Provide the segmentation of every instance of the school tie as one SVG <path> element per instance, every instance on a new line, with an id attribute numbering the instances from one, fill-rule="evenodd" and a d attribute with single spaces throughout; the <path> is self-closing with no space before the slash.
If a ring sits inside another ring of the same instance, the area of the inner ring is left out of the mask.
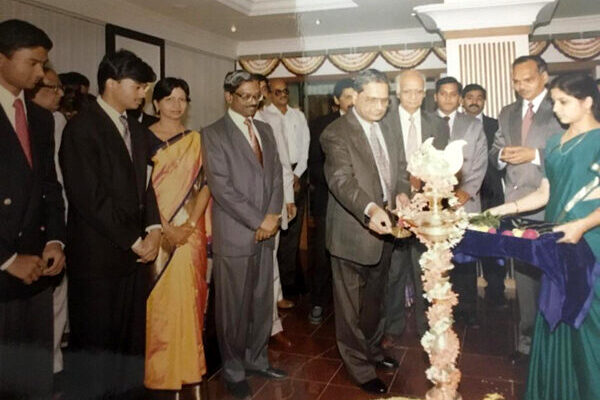
<path id="1" fill-rule="evenodd" d="M 123 115 L 120 115 L 119 118 L 120 122 L 123 124 L 124 128 L 123 139 L 125 143 L 130 158 L 132 158 L 132 149 L 131 138 L 131 134 L 128 123 L 127 117 Z"/>
<path id="2" fill-rule="evenodd" d="M 391 177 L 388 157 L 377 135 L 377 125 L 372 122 L 368 137 L 369 141 L 376 163 L 377 168 L 381 177 L 385 187 L 383 189 L 387 202 L 392 202 L 391 195 Z"/>
<path id="3" fill-rule="evenodd" d="M 250 140 L 251 147 L 261 166 L 263 166 L 263 158 L 262 151 L 258 142 L 258 140 L 254 131 L 253 125 L 251 120 L 249 117 L 244 120 L 244 124 L 248 127 L 248 132 Z"/>
<path id="4" fill-rule="evenodd" d="M 446 123 L 446 124 L 448 128 L 448 132 L 451 139 L 452 137 L 452 130 L 450 124 L 450 117 L 448 116 L 444 116 L 443 118 Z"/>
<path id="5" fill-rule="evenodd" d="M 13 105 L 15 109 L 15 128 L 17 135 L 18 139 L 20 143 L 29 165 L 32 169 L 32 159 L 30 143 L 30 136 L 26 117 L 23 103 L 21 99 L 18 98 L 14 101 Z"/>
<path id="6" fill-rule="evenodd" d="M 526 140 L 532 124 L 533 122 L 534 113 L 533 108 L 533 103 L 529 102 L 528 108 L 526 113 L 522 121 L 521 137 L 522 141 L 522 145 L 525 146 Z"/>

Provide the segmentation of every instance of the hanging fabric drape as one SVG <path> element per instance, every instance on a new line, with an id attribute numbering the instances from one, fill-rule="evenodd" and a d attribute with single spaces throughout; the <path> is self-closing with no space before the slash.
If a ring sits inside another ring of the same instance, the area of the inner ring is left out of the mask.
<path id="1" fill-rule="evenodd" d="M 378 52 L 365 52 L 361 53 L 339 54 L 331 54 L 327 57 L 331 63 L 341 70 L 345 72 L 357 72 L 367 68 L 371 65 L 378 56 Z"/>
<path id="2" fill-rule="evenodd" d="M 308 75 L 312 73 L 318 69 L 322 65 L 326 58 L 324 55 L 322 56 L 296 57 L 281 58 L 281 61 L 288 70 L 296 75 Z"/>
<path id="3" fill-rule="evenodd" d="M 381 54 L 384 59 L 390 64 L 395 67 L 404 69 L 413 68 L 417 66 L 423 62 L 431 52 L 433 50 L 430 48 L 421 48 L 419 49 L 408 49 L 398 50 L 382 51 Z"/>
<path id="4" fill-rule="evenodd" d="M 278 66 L 280 62 L 280 58 L 271 58 L 267 59 L 240 59 L 239 62 L 243 69 L 251 73 L 260 74 L 267 76 Z"/>
<path id="5" fill-rule="evenodd" d="M 571 39 L 567 40 L 552 39 L 552 42 L 556 49 L 566 56 L 575 60 L 590 60 L 600 55 L 600 38 L 596 37 L 596 38 Z"/>

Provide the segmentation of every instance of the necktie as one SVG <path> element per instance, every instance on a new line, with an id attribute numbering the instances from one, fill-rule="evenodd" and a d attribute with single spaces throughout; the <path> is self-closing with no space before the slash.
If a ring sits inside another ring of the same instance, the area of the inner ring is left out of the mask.
<path id="1" fill-rule="evenodd" d="M 405 147 L 406 149 L 406 161 L 409 162 L 412 154 L 418 150 L 420 144 L 418 142 L 416 127 L 413 115 L 410 115 L 409 120 L 410 123 L 407 138 L 407 142 Z"/>
<path id="2" fill-rule="evenodd" d="M 252 122 L 250 118 L 245 118 L 244 123 L 248 128 L 248 132 L 250 140 L 250 143 L 251 147 L 261 166 L 263 166 L 263 159 L 262 152 L 255 133 L 253 127 Z"/>
<path id="3" fill-rule="evenodd" d="M 129 154 L 130 158 L 132 158 L 131 134 L 126 116 L 122 115 L 118 117 L 120 121 L 123 124 L 124 128 L 123 139 L 125 143 L 127 150 Z"/>
<path id="4" fill-rule="evenodd" d="M 522 121 L 521 137 L 522 141 L 522 145 L 524 146 L 526 142 L 527 136 L 533 122 L 534 113 L 533 108 L 533 103 L 529 102 L 528 108 L 526 113 Z"/>
<path id="5" fill-rule="evenodd" d="M 14 101 L 13 105 L 15 109 L 15 128 L 17 136 L 27 160 L 30 167 L 32 167 L 32 159 L 30 143 L 30 138 L 27 121 L 25 114 L 24 106 L 22 101 L 19 97 Z"/>
<path id="6" fill-rule="evenodd" d="M 388 202 L 391 202 L 391 178 L 389 162 L 387 155 L 379 139 L 376 131 L 377 127 L 375 123 L 372 123 L 368 137 L 369 141 L 381 179 L 384 183 L 383 192 Z"/>
<path id="7" fill-rule="evenodd" d="M 448 132 L 450 137 L 451 137 L 452 130 L 450 124 L 450 117 L 448 116 L 444 116 L 443 118 L 446 123 L 446 124 L 448 128 Z"/>

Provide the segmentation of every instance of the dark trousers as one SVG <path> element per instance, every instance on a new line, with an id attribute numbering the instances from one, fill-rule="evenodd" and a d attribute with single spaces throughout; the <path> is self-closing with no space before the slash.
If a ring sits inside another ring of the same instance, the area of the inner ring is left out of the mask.
<path id="1" fill-rule="evenodd" d="M 145 309 L 147 286 L 145 271 L 147 267 L 140 264 L 139 269 L 126 276 L 110 278 L 82 279 L 72 278 L 68 279 L 70 328 L 70 354 L 67 358 L 68 382 L 68 392 L 72 399 L 100 398 L 105 399 L 130 399 L 139 398 L 143 392 L 144 357 L 145 335 Z"/>
<path id="2" fill-rule="evenodd" d="M 246 379 L 245 369 L 264 369 L 269 366 L 267 350 L 267 346 L 271 331 L 273 312 L 273 248 L 261 245 L 255 256 L 237 257 L 226 257 L 215 254 L 213 260 L 213 272 L 215 288 L 215 315 L 216 329 L 223 366 L 223 375 L 226 380 L 232 382 L 238 382 Z"/>
<path id="3" fill-rule="evenodd" d="M 472 262 L 468 263 L 455 263 L 454 268 L 450 272 L 450 281 L 453 287 L 453 291 L 458 294 L 458 304 L 455 309 L 455 312 L 473 315 L 476 311 L 477 289 L 477 281 L 476 262 Z"/>
<path id="4" fill-rule="evenodd" d="M 540 288 L 541 271 L 535 267 L 517 260 L 514 260 L 515 277 L 518 303 L 519 309 L 519 321 L 517 350 L 529 355 L 535 320 L 538 308 L 538 300 Z"/>
<path id="5" fill-rule="evenodd" d="M 503 265 L 499 265 L 495 259 L 491 258 L 481 258 L 482 264 L 483 274 L 487 284 L 485 291 L 485 297 L 489 302 L 497 304 L 505 301 L 504 293 L 505 288 L 504 281 L 506 274 L 506 267 Z"/>
<path id="6" fill-rule="evenodd" d="M 330 301 L 332 293 L 331 278 L 331 269 L 330 258 L 326 248 L 325 240 L 326 236 L 326 216 L 313 216 L 315 226 L 312 234 L 309 238 L 309 246 L 312 263 L 311 269 L 309 273 L 309 277 L 312 305 L 324 307 Z"/>
<path id="7" fill-rule="evenodd" d="M 298 290 L 303 283 L 301 279 L 302 274 L 298 269 L 298 265 L 297 261 L 298 255 L 298 250 L 302 228 L 304 213 L 306 208 L 307 196 L 307 173 L 305 173 L 299 178 L 300 186 L 299 191 L 295 193 L 295 202 L 297 209 L 297 217 L 289 223 L 288 229 L 280 232 L 280 242 L 277 254 L 280 276 L 280 280 L 284 296 L 288 296 Z"/>
<path id="8" fill-rule="evenodd" d="M 391 335 L 396 336 L 401 335 L 406 326 L 405 297 L 406 286 L 413 282 L 415 290 L 414 300 L 416 328 L 419 335 L 423 335 L 427 328 L 427 324 L 425 315 L 426 303 L 423 297 L 423 289 L 421 277 L 421 269 L 419 263 L 420 257 L 427 248 L 412 236 L 406 239 L 396 241 L 392 255 L 391 262 L 388 274 L 386 294 L 386 318 L 385 333 Z"/>
<path id="9" fill-rule="evenodd" d="M 31 297 L 4 302 L 0 302 L 0 400 L 17 400 L 50 399 L 52 394 L 53 364 L 53 331 L 52 286 Z"/>
<path id="10" fill-rule="evenodd" d="M 377 265 L 368 266 L 331 256 L 334 293 L 335 320 L 336 336 L 338 349 L 350 376 L 359 384 L 364 383 L 377 377 L 374 363 L 384 358 L 380 345 L 384 330 L 385 322 L 384 299 L 385 285 L 392 249 L 392 243 L 385 243 L 381 260 Z"/>

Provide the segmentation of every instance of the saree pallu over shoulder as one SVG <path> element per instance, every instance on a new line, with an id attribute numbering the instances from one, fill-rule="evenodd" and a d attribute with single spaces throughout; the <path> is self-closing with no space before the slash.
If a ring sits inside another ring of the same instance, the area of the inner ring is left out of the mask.
<path id="1" fill-rule="evenodd" d="M 182 385 L 199 383 L 206 370 L 202 334 L 207 295 L 206 273 L 207 269 L 207 245 L 204 214 L 196 221 L 189 220 L 205 182 L 202 165 L 200 135 L 193 131 L 186 131 L 163 144 L 156 152 L 153 158 L 154 166 L 152 181 L 161 215 L 173 225 L 178 226 L 194 221 L 196 228 L 184 244 L 174 248 L 163 237 L 157 258 L 152 266 L 153 286 L 147 299 L 146 338 L 145 386 L 152 389 L 167 390 L 180 390 Z"/>

